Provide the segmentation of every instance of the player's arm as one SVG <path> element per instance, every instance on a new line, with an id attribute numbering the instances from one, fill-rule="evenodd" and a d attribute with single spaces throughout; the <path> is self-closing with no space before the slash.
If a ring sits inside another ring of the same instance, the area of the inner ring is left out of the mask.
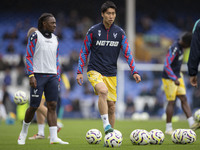
<path id="1" fill-rule="evenodd" d="M 58 44 L 56 57 L 56 61 L 57 71 L 58 80 L 60 83 L 61 78 L 60 80 L 60 70 L 59 57 L 59 42 Z"/>
<path id="2" fill-rule="evenodd" d="M 188 67 L 188 71 L 190 76 L 190 81 L 191 85 L 197 87 L 197 79 L 198 67 L 200 59 L 200 20 L 198 20 L 195 24 L 193 29 L 193 33 L 192 38 L 191 47 L 189 56 L 188 65 L 187 63 Z"/>
<path id="3" fill-rule="evenodd" d="M 77 71 L 77 75 L 76 79 L 78 84 L 81 85 L 82 85 L 83 81 L 83 68 L 85 65 L 87 61 L 88 56 L 90 52 L 92 41 L 92 33 L 88 33 L 85 38 L 81 49 L 80 51 L 78 65 Z"/>
<path id="4" fill-rule="evenodd" d="M 133 58 L 132 51 L 131 53 L 130 47 L 128 43 L 128 41 L 125 35 L 123 33 L 122 38 L 121 49 L 126 60 L 131 70 L 131 72 L 133 76 L 133 77 L 136 81 L 136 83 L 139 83 L 141 80 L 141 78 L 136 69 L 135 62 Z"/>
<path id="5" fill-rule="evenodd" d="M 176 85 L 179 85 L 180 84 L 178 80 L 178 78 L 174 73 L 171 67 L 171 65 L 175 58 L 177 54 L 177 48 L 175 47 L 176 48 L 171 49 L 173 48 L 170 48 L 166 56 L 166 59 L 164 65 L 164 69 L 170 79 L 173 80 Z"/>
<path id="6" fill-rule="evenodd" d="M 37 34 L 34 32 L 28 39 L 28 41 L 26 51 L 26 71 L 29 77 L 30 86 L 33 86 L 31 87 L 36 88 L 37 84 L 36 80 L 34 76 L 33 69 L 33 58 L 35 50 L 35 48 L 37 41 Z"/>

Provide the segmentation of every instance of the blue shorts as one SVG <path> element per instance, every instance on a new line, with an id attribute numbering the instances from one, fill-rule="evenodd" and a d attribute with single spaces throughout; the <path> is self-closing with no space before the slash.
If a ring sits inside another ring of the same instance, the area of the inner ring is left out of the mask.
<path id="1" fill-rule="evenodd" d="M 34 75 L 37 81 L 37 86 L 36 88 L 32 88 L 31 86 L 30 93 L 30 106 L 35 107 L 39 107 L 41 100 L 43 92 L 44 92 L 45 98 L 47 102 L 50 101 L 57 101 L 58 99 L 59 88 L 59 84 L 58 77 L 55 75 L 43 74 L 35 73 Z"/>

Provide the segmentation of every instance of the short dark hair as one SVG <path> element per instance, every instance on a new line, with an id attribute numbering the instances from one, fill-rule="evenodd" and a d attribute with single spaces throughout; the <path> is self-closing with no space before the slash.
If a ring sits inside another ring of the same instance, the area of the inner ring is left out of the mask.
<path id="1" fill-rule="evenodd" d="M 38 22 L 38 29 L 40 32 L 43 28 L 43 22 L 45 21 L 50 17 L 54 17 L 53 14 L 49 13 L 44 13 L 39 17 Z"/>
<path id="2" fill-rule="evenodd" d="M 101 8 L 101 12 L 104 13 L 106 11 L 107 11 L 108 8 L 112 8 L 115 9 L 115 12 L 117 8 L 115 4 L 113 3 L 115 2 L 110 1 L 106 1 L 106 2 L 102 4 Z"/>
<path id="3" fill-rule="evenodd" d="M 181 35 L 181 39 L 185 46 L 186 45 L 188 48 L 191 44 L 192 36 L 192 33 L 190 32 L 185 32 Z"/>

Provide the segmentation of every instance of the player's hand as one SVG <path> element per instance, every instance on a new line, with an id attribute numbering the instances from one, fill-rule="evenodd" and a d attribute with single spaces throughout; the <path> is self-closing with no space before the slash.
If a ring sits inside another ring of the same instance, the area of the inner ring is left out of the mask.
<path id="1" fill-rule="evenodd" d="M 83 82 L 83 75 L 81 74 L 77 74 L 77 75 L 76 79 L 78 84 L 81 86 Z"/>
<path id="2" fill-rule="evenodd" d="M 190 84 L 195 87 L 198 87 L 197 78 L 197 76 L 190 76 L 189 81 L 190 79 Z"/>
<path id="3" fill-rule="evenodd" d="M 133 77 L 136 81 L 136 83 L 137 83 L 141 82 L 141 78 L 139 74 L 134 74 Z"/>
<path id="4" fill-rule="evenodd" d="M 35 77 L 33 76 L 29 78 L 29 81 L 30 85 L 32 88 L 36 88 L 37 86 L 37 82 Z"/>
<path id="5" fill-rule="evenodd" d="M 178 79 L 174 81 L 175 85 L 179 86 L 180 84 L 179 80 Z"/>

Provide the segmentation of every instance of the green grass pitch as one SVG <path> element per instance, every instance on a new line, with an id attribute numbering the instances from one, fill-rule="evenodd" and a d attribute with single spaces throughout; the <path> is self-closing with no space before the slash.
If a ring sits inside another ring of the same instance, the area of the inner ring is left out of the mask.
<path id="1" fill-rule="evenodd" d="M 13 125 L 7 125 L 3 122 L 1 122 L 0 127 L 0 150 L 59 150 L 92 150 L 109 149 L 113 148 L 109 148 L 103 147 L 103 138 L 99 145 L 90 145 L 86 142 L 85 137 L 86 132 L 90 129 L 94 128 L 99 129 L 102 133 L 104 138 L 102 123 L 101 120 L 95 120 L 73 119 L 75 120 L 70 119 L 66 119 L 61 122 L 65 125 L 64 126 L 58 135 L 61 139 L 69 142 L 69 145 L 49 145 L 49 139 L 46 138 L 41 140 L 26 140 L 26 144 L 22 146 L 23 145 L 17 145 L 17 140 L 19 133 L 21 129 L 21 122 L 17 122 Z M 145 129 L 149 131 L 153 129 L 161 129 L 164 133 L 165 127 L 165 121 L 161 120 L 140 121 L 125 120 L 121 121 L 116 121 L 115 128 L 122 132 L 123 136 L 123 141 L 121 147 L 117 149 L 126 150 L 200 150 L 200 129 L 196 131 L 197 139 L 195 143 L 183 145 L 176 144 L 172 143 L 170 135 L 165 135 L 165 139 L 163 145 L 132 145 L 132 144 L 129 138 L 130 133 L 135 129 Z M 173 123 L 173 128 L 188 128 L 188 124 L 187 121 L 180 121 Z M 29 128 L 29 132 L 27 137 L 31 136 L 37 133 L 37 124 L 31 124 Z M 49 133 L 48 127 L 46 124 L 45 129 L 45 137 L 48 137 Z"/>

